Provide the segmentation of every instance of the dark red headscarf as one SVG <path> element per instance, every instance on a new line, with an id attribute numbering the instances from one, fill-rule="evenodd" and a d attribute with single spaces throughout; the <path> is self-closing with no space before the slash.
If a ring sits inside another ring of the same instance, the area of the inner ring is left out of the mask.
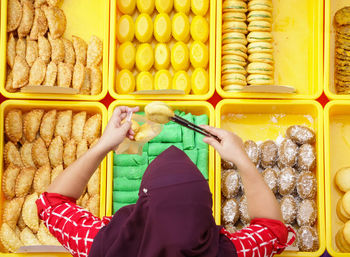
<path id="1" fill-rule="evenodd" d="M 184 152 L 175 147 L 170 147 L 155 159 L 148 167 L 143 177 L 139 193 L 139 199 L 136 204 L 121 208 L 114 216 L 109 224 L 100 230 L 93 242 L 89 255 L 91 257 L 175 257 L 196 256 L 207 257 L 226 256 L 231 257 L 237 255 L 232 243 L 223 235 L 219 233 L 221 227 L 216 226 L 212 213 L 212 196 L 207 182 L 197 168 Z"/>

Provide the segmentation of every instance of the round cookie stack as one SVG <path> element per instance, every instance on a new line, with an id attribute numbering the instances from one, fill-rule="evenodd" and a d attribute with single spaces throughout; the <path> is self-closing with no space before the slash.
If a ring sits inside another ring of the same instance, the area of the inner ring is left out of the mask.
<path id="1" fill-rule="evenodd" d="M 273 50 L 272 41 L 272 35 L 271 31 L 272 27 L 272 0 L 251 0 L 248 4 L 248 11 L 247 20 L 249 23 L 247 28 L 249 32 L 248 37 L 247 35 L 248 45 L 247 49 L 249 55 L 248 59 L 249 63 L 247 67 L 248 76 L 246 81 L 250 85 L 270 85 L 274 83 L 273 64 L 274 63 L 272 54 Z"/>
<path id="2" fill-rule="evenodd" d="M 246 19 L 247 3 L 242 0 L 223 0 L 222 46 L 222 86 L 225 91 L 240 88 L 247 85 L 246 74 L 247 73 L 245 67 L 247 63 L 247 42 L 246 35 L 248 31 L 247 28 Z"/>

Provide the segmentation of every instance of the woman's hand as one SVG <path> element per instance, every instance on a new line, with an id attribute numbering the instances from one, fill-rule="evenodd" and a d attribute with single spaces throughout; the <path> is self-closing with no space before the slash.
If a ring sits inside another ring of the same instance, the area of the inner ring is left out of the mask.
<path id="1" fill-rule="evenodd" d="M 120 106 L 115 109 L 112 116 L 107 125 L 98 143 L 98 144 L 103 150 L 103 151 L 107 153 L 112 150 L 116 149 L 119 144 L 127 137 L 130 139 L 133 139 L 134 133 L 131 128 L 131 121 L 125 121 L 123 124 L 122 121 L 127 117 L 128 113 L 133 113 L 138 111 L 139 107 L 132 108 L 124 106 Z"/>

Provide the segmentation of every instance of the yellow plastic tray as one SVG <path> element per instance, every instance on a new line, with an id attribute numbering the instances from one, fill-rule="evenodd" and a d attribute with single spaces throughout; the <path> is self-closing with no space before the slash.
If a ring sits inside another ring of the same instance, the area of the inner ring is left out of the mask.
<path id="1" fill-rule="evenodd" d="M 274 50 L 273 54 L 274 58 L 274 84 L 279 85 L 287 85 L 292 86 L 297 89 L 297 94 L 280 94 L 258 93 L 243 93 L 225 92 L 221 86 L 221 70 L 222 8 L 222 1 L 217 1 L 217 18 L 216 61 L 216 91 L 224 98 L 273 98 L 296 99 L 315 99 L 319 97 L 323 91 L 322 84 L 323 78 L 322 74 L 323 64 L 323 58 L 322 54 L 323 44 L 323 0 L 318 0 L 310 1 L 300 0 L 291 2 L 289 1 L 273 0 L 273 18 L 272 31 L 274 42 Z"/>
<path id="2" fill-rule="evenodd" d="M 350 94 L 337 94 L 336 92 L 334 80 L 335 60 L 335 29 L 333 23 L 334 18 L 334 14 L 340 9 L 346 6 L 350 6 L 350 1 L 346 0 L 325 0 L 325 9 L 324 16 L 325 14 L 324 29 L 324 74 L 324 90 L 327 97 L 331 99 L 337 100 L 346 99 L 346 100 L 350 99 Z"/>
<path id="3" fill-rule="evenodd" d="M 210 0 L 210 4 L 208 13 L 210 30 L 209 33 L 209 38 L 207 44 L 209 47 L 209 64 L 208 68 L 209 82 L 209 89 L 207 93 L 202 95 L 189 94 L 187 95 L 144 95 L 122 94 L 118 94 L 116 91 L 116 81 L 115 83 L 118 66 L 117 68 L 116 52 L 118 43 L 116 37 L 116 25 L 118 13 L 119 12 L 117 8 L 116 0 L 111 0 L 110 29 L 110 53 L 109 60 L 110 60 L 109 67 L 109 92 L 112 97 L 116 99 L 156 99 L 160 97 L 165 100 L 173 100 L 177 99 L 182 100 L 206 100 L 210 98 L 214 93 L 215 89 L 215 45 L 216 19 L 215 14 L 216 0 Z M 154 22 L 156 10 L 155 10 L 152 16 Z"/>
<path id="4" fill-rule="evenodd" d="M 337 232 L 343 224 L 338 217 L 336 213 L 336 206 L 337 202 L 343 194 L 337 187 L 334 182 L 335 175 L 338 169 L 350 165 L 349 161 L 350 147 L 350 105 L 349 101 L 341 100 L 336 100 L 328 103 L 325 108 L 324 119 L 325 141 L 325 188 L 326 210 L 326 220 L 327 224 L 326 229 L 326 234 L 327 250 L 331 256 L 340 256 L 344 257 L 350 255 L 350 253 L 341 253 L 335 243 L 335 236 Z"/>
<path id="5" fill-rule="evenodd" d="M 195 115 L 200 115 L 204 114 L 208 115 L 209 119 L 209 125 L 213 126 L 215 122 L 214 115 L 214 109 L 212 105 L 206 102 L 202 101 L 193 102 L 177 101 L 164 101 L 174 109 L 180 110 L 186 112 L 190 112 Z M 112 197 L 113 189 L 113 151 L 108 155 L 107 174 L 107 186 L 106 215 L 112 215 L 112 205 L 113 201 Z M 108 117 L 111 118 L 114 110 L 117 106 L 139 106 L 142 111 L 146 105 L 152 101 L 141 101 L 119 100 L 112 102 L 108 109 Z M 214 209 L 214 200 L 215 202 L 214 193 L 214 149 L 211 147 L 209 147 L 209 186 L 211 191 L 213 195 L 213 211 Z"/>
<path id="6" fill-rule="evenodd" d="M 324 202 L 324 187 L 323 164 L 323 111 L 321 106 L 318 102 L 310 100 L 277 100 L 273 101 L 263 100 L 222 100 L 216 107 L 216 126 L 234 132 L 244 140 L 250 139 L 256 141 L 261 141 L 269 139 L 275 140 L 279 136 L 283 136 L 287 128 L 292 125 L 299 124 L 303 124 L 314 129 L 316 133 L 317 139 L 316 143 L 317 163 L 316 175 L 318 184 L 317 191 L 318 220 L 317 225 L 320 246 L 316 252 L 306 252 L 284 251 L 282 256 L 320 256 L 325 251 L 325 225 Z M 220 155 L 216 154 L 215 204 L 215 218 L 218 225 L 221 221 L 221 160 Z M 228 120 L 222 115 L 233 114 Z"/>
<path id="7" fill-rule="evenodd" d="M 107 109 L 103 104 L 94 102 L 58 101 L 15 100 L 7 100 L 0 104 L 0 129 L 3 133 L 0 133 L 0 153 L 1 159 L 3 155 L 4 139 L 4 119 L 8 111 L 12 109 L 17 108 L 23 110 L 30 110 L 34 108 L 41 108 L 45 110 L 49 110 L 53 109 L 62 110 L 85 111 L 93 113 L 100 113 L 102 116 L 102 132 L 105 127 L 107 123 Z M 106 210 L 105 208 L 106 204 L 106 163 L 107 157 L 102 161 L 101 166 L 100 191 L 100 217 L 105 216 Z M 71 256 L 70 254 L 62 253 L 47 253 L 41 254 L 37 253 L 19 254 L 12 253 L 8 254 L 0 253 L 0 255 L 9 256 L 20 257 L 33 256 L 50 256 L 54 257 L 63 256 Z M 1 224 L 2 211 L 4 199 L 5 199 L 3 195 L 2 190 L 0 190 L 0 222 Z M 2 179 L 3 165 L 3 161 L 0 161 L 0 180 Z"/>
<path id="8" fill-rule="evenodd" d="M 103 42 L 103 70 L 102 89 L 100 94 L 96 95 L 79 95 L 54 94 L 20 93 L 11 93 L 5 90 L 6 74 L 6 58 L 7 36 L 6 30 L 7 28 L 7 0 L 1 0 L 1 25 L 0 74 L 0 91 L 6 98 L 37 99 L 73 100 L 81 100 L 98 101 L 102 99 L 106 96 L 108 89 L 108 67 L 109 35 L 109 1 L 93 0 L 68 0 L 60 1 L 60 8 L 62 8 L 67 18 L 67 23 L 66 30 L 63 36 L 64 37 L 70 40 L 72 35 L 76 35 L 84 39 L 88 43 L 91 36 L 94 35 L 98 36 Z"/>

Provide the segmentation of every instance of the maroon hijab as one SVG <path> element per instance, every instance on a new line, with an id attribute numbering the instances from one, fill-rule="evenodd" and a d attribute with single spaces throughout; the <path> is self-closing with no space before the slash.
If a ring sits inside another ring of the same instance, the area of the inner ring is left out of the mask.
<path id="1" fill-rule="evenodd" d="M 136 204 L 121 208 L 114 216 L 109 224 L 100 230 L 93 242 L 89 255 L 91 257 L 176 257 L 199 256 L 203 257 L 228 256 L 236 256 L 236 252 L 232 243 L 224 236 L 219 233 L 221 227 L 216 226 L 212 213 L 212 196 L 207 182 L 197 168 L 184 152 L 175 147 L 170 147 L 155 159 L 148 167 L 143 177 L 139 193 L 139 199 Z"/>

